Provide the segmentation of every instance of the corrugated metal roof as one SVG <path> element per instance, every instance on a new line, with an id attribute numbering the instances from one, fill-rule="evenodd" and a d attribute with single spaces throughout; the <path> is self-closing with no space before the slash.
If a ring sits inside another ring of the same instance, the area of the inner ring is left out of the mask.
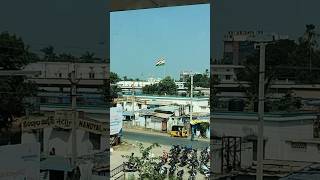
<path id="1" fill-rule="evenodd" d="M 177 106 L 163 106 L 156 109 L 159 110 L 164 111 L 175 112 L 177 110 L 179 110 L 179 107 Z"/>
<path id="2" fill-rule="evenodd" d="M 159 117 L 162 118 L 167 119 L 173 115 L 173 114 L 157 113 L 156 112 L 153 116 Z"/>

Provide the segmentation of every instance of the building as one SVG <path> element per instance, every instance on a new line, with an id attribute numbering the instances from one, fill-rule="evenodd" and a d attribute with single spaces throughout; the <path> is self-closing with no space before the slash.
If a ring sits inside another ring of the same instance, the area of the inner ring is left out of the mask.
<path id="1" fill-rule="evenodd" d="M 314 113 L 266 113 L 264 119 L 264 160 L 281 161 L 296 161 L 314 163 L 320 162 L 319 148 L 320 148 L 319 134 L 320 130 L 320 116 Z M 212 117 L 214 120 L 215 126 L 212 132 L 212 139 L 218 139 L 224 137 L 237 137 L 241 138 L 242 143 L 247 142 L 252 143 L 252 153 L 246 155 L 248 157 L 241 157 L 241 159 L 251 159 L 253 162 L 247 162 L 247 167 L 241 167 L 243 168 L 247 168 L 253 164 L 251 163 L 257 161 L 257 139 L 258 131 L 257 129 L 258 121 L 256 113 L 243 113 L 227 112 L 223 113 L 215 112 Z M 218 143 L 221 140 L 217 140 Z"/>
<path id="2" fill-rule="evenodd" d="M 70 163 L 72 152 L 72 144 L 71 125 L 70 115 L 61 116 L 62 120 L 57 120 L 57 113 L 66 112 L 70 111 L 71 107 L 71 87 L 70 76 L 73 71 L 77 79 L 75 92 L 76 94 L 76 109 L 79 115 L 78 127 L 76 131 L 77 167 L 82 174 L 88 174 L 92 179 L 101 177 L 105 177 L 108 167 L 104 159 L 108 158 L 107 153 L 108 142 L 107 121 L 108 112 L 102 89 L 104 85 L 104 81 L 108 79 L 108 63 L 82 63 L 60 62 L 38 62 L 27 65 L 24 70 L 40 71 L 40 74 L 27 76 L 27 80 L 33 81 L 39 88 L 38 95 L 33 101 L 36 110 L 31 111 L 24 121 L 21 139 L 22 143 L 40 142 L 41 162 L 41 179 L 60 179 L 65 178 L 75 171 L 74 167 Z M 41 115 L 33 115 L 34 111 Z"/>
<path id="3" fill-rule="evenodd" d="M 262 41 L 266 42 L 267 41 L 273 41 L 283 39 L 288 39 L 289 37 L 285 35 L 280 35 L 276 33 L 265 33 L 262 31 L 229 31 L 224 37 L 224 49 L 223 64 L 243 65 L 243 63 L 247 56 L 253 54 L 255 50 L 254 44 L 257 42 Z"/>
<path id="4" fill-rule="evenodd" d="M 123 115 L 125 121 L 129 121 L 130 126 L 134 126 L 141 127 L 147 129 L 152 129 L 157 131 L 166 132 L 170 131 L 171 127 L 174 125 L 184 125 L 189 128 L 190 122 L 190 97 L 159 96 L 133 96 L 135 97 L 125 95 L 121 98 L 117 99 L 117 106 L 123 107 L 124 111 Z M 209 117 L 210 108 L 209 107 L 209 98 L 193 98 L 193 119 L 201 118 L 205 116 Z M 202 122 L 199 121 L 193 125 L 195 125 Z M 209 123 L 209 120 L 205 121 L 205 122 Z"/>
<path id="5" fill-rule="evenodd" d="M 108 64 L 104 63 L 81 63 L 59 62 L 39 62 L 33 63 L 27 65 L 24 70 L 29 70 L 40 71 L 41 73 L 37 75 L 28 76 L 28 80 L 32 81 L 38 85 L 39 89 L 37 101 L 40 105 L 57 104 L 71 104 L 70 94 L 71 90 L 70 89 L 71 85 L 69 76 L 72 71 L 75 71 L 76 78 L 80 80 L 77 85 L 77 102 L 78 106 L 86 105 L 99 106 L 106 106 L 106 102 L 104 100 L 104 95 L 101 90 L 104 84 L 104 80 L 108 79 Z"/>

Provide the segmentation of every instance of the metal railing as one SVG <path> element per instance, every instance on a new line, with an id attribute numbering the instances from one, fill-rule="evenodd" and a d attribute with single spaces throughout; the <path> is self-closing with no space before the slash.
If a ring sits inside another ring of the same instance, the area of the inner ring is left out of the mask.
<path id="1" fill-rule="evenodd" d="M 124 172 L 124 164 L 122 164 L 112 170 L 111 171 L 111 177 L 113 177 L 122 172 Z"/>
<path id="2" fill-rule="evenodd" d="M 123 174 L 116 178 L 114 179 L 117 180 L 125 180 L 125 174 L 123 172 Z"/>

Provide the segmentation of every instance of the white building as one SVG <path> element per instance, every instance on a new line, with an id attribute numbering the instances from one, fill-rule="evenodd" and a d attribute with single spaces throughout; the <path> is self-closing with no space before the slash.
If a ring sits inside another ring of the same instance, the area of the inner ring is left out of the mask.
<path id="1" fill-rule="evenodd" d="M 75 70 L 77 77 L 83 79 L 104 79 L 108 78 L 108 66 L 110 66 L 106 63 L 82 63 L 60 62 L 38 62 L 36 63 L 32 63 L 27 65 L 24 69 L 25 70 L 29 70 L 38 71 L 42 72 L 38 75 L 34 75 L 30 77 L 36 79 L 63 79 L 68 78 L 68 74 L 74 70 Z"/>
<path id="2" fill-rule="evenodd" d="M 124 111 L 136 111 L 150 107 L 158 107 L 168 105 L 174 105 L 181 106 L 186 115 L 187 114 L 189 113 L 190 101 L 190 97 L 183 97 L 161 96 L 134 96 L 136 100 L 132 101 L 132 96 L 128 95 L 124 95 L 122 100 L 119 100 L 118 103 L 119 104 L 123 107 Z M 209 113 L 210 111 L 209 102 L 209 98 L 207 97 L 200 98 L 194 97 L 192 101 L 193 108 L 193 112 L 198 113 L 196 112 L 203 113 Z M 132 103 L 133 101 L 134 105 L 132 107 Z"/>
<path id="3" fill-rule="evenodd" d="M 320 119 L 315 114 L 305 113 L 286 113 L 284 114 L 266 114 L 264 120 L 264 140 L 265 138 L 264 157 L 267 160 L 297 161 L 312 162 L 320 162 L 320 144 L 319 137 L 320 128 L 319 123 Z M 257 154 L 257 124 L 258 122 L 256 113 L 218 113 L 218 112 L 213 115 L 214 123 L 214 129 L 212 133 L 215 137 L 232 136 L 241 137 L 243 141 L 248 141 L 253 143 L 253 151 L 251 159 L 256 160 Z M 245 159 L 250 159 L 250 157 L 246 157 Z"/>

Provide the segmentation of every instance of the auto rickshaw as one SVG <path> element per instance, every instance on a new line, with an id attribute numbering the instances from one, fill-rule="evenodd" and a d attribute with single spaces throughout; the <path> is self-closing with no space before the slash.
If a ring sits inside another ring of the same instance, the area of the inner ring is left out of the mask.
<path id="1" fill-rule="evenodd" d="M 171 130 L 170 132 L 170 136 L 173 137 L 188 137 L 188 132 L 185 127 L 186 126 L 180 125 L 173 125 Z"/>

